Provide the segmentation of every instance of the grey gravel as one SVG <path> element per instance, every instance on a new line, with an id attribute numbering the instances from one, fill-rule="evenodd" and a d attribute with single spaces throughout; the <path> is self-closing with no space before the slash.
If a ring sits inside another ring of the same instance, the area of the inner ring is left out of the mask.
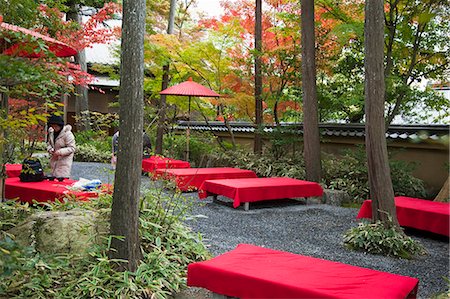
<path id="1" fill-rule="evenodd" d="M 373 255 L 347 250 L 342 243 L 342 237 L 345 231 L 357 225 L 356 215 L 359 209 L 338 207 L 327 205 L 313 205 L 291 200 L 254 203 L 250 204 L 250 210 L 246 212 L 241 207 L 234 210 L 226 198 L 219 198 L 223 203 L 213 202 L 211 198 L 199 200 L 196 193 L 185 193 L 181 195 L 192 199 L 193 205 L 187 224 L 191 227 L 194 232 L 200 232 L 203 236 L 203 240 L 213 255 L 218 255 L 233 249 L 240 243 L 247 243 L 265 247 L 349 264 L 392 273 L 419 278 L 418 298 L 429 298 L 438 293 L 447 291 L 448 285 L 443 277 L 449 277 L 449 243 L 447 238 L 414 231 L 407 231 L 408 235 L 423 244 L 429 254 L 410 260 L 399 259 L 377 255 Z M 89 179 L 99 179 L 106 183 L 111 183 L 114 177 L 113 172 L 109 164 L 79 162 L 73 164 L 72 176 L 75 180 L 81 177 Z M 151 188 L 158 184 L 143 175 L 142 180 L 142 188 Z"/>

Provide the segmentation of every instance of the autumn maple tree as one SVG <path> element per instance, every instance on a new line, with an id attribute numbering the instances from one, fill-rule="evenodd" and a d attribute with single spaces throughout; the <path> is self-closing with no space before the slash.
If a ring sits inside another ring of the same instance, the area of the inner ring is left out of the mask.
<path id="1" fill-rule="evenodd" d="M 58 104 L 61 100 L 61 96 L 74 90 L 74 85 L 81 85 L 86 86 L 91 82 L 93 77 L 66 58 L 55 57 L 44 41 L 19 32 L 11 32 L 7 30 L 0 30 L 0 37 L 4 42 L 1 47 L 7 47 L 14 44 L 21 44 L 31 50 L 37 49 L 41 50 L 41 58 L 29 58 L 21 57 L 14 53 L 10 55 L 0 54 L 0 91 L 2 95 L 2 107 L 0 124 L 1 132 L 0 144 L 2 153 L 0 165 L 12 160 L 12 156 L 8 156 L 9 148 L 14 146 L 15 142 L 20 143 L 17 137 L 22 136 L 18 132 L 30 133 L 30 127 L 42 126 L 51 112 L 59 109 Z M 62 14 L 58 9 L 32 2 L 20 3 L 12 1 L 9 6 L 9 13 L 2 18 L 4 22 L 8 22 L 17 25 L 25 25 L 36 32 L 59 39 L 78 50 L 99 42 L 106 42 L 115 34 L 114 30 L 98 30 L 98 25 L 121 8 L 116 5 L 109 4 L 88 22 L 85 29 L 74 26 L 72 22 L 63 21 Z M 9 114 L 8 107 L 10 103 L 14 107 L 14 99 L 40 102 L 40 107 L 29 107 L 25 110 Z M 28 15 L 19 13 L 19 11 L 29 12 L 30 19 L 20 18 Z M 8 144 L 8 149 L 4 148 Z"/>

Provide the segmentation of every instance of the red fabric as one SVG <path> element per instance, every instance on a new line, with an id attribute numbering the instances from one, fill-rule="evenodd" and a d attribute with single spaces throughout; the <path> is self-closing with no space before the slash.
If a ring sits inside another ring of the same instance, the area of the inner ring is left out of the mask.
<path id="1" fill-rule="evenodd" d="M 9 178 L 17 177 L 19 176 L 22 169 L 22 165 L 20 164 L 5 164 L 6 170 L 6 176 Z"/>
<path id="2" fill-rule="evenodd" d="M 449 216 L 450 214 L 449 203 L 437 202 L 415 198 L 414 198 L 400 196 L 395 198 L 395 203 L 398 221 L 401 226 L 413 228 L 428 231 L 439 234 L 449 236 Z M 356 218 L 372 218 L 372 200 L 365 200 Z"/>
<path id="3" fill-rule="evenodd" d="M 233 179 L 211 180 L 204 181 L 199 190 L 199 197 L 202 198 L 213 195 L 222 195 L 230 198 L 234 200 L 233 207 L 237 208 L 242 202 L 252 202 L 277 199 L 318 196 L 323 196 L 323 189 L 318 183 L 300 180 L 284 177 L 273 177 L 271 178 L 253 178 Z"/>
<path id="4" fill-rule="evenodd" d="M 46 43 L 50 52 L 52 52 L 55 56 L 60 57 L 67 57 L 76 55 L 77 51 L 68 45 L 60 41 L 54 39 L 50 37 L 28 29 L 10 24 L 2 22 L 0 22 L 0 29 L 6 37 L 8 32 L 20 32 L 42 40 Z M 38 58 L 43 56 L 42 51 L 34 51 L 38 49 L 26 49 L 27 47 L 26 43 L 19 43 L 14 44 L 10 47 L 3 50 L 3 54 L 7 55 L 11 55 L 32 58 Z M 5 39 L 2 34 L 1 41 Z"/>
<path id="5" fill-rule="evenodd" d="M 190 163 L 185 161 L 168 158 L 157 156 L 152 156 L 149 158 L 143 159 L 142 162 L 142 170 L 146 172 L 154 173 L 155 170 L 159 168 L 161 169 L 174 168 L 190 168 Z"/>
<path id="6" fill-rule="evenodd" d="M 188 80 L 179 84 L 170 87 L 160 92 L 160 94 L 165 95 L 186 96 L 209 97 L 220 97 L 220 95 L 208 88 L 200 84 L 193 81 L 191 77 Z"/>
<path id="7" fill-rule="evenodd" d="M 189 191 L 198 189 L 205 180 L 217 179 L 236 178 L 256 178 L 256 174 L 250 170 L 246 170 L 235 168 L 187 168 L 185 169 L 157 169 L 155 172 L 157 177 L 162 177 L 162 178 L 175 181 L 177 188 L 182 191 Z"/>
<path id="8" fill-rule="evenodd" d="M 61 182 L 57 181 L 58 180 L 52 181 L 45 180 L 41 182 L 21 182 L 19 178 L 9 178 L 5 180 L 5 198 L 10 199 L 16 199 L 22 202 L 32 203 L 33 199 L 39 202 L 55 201 L 55 200 L 73 196 L 77 199 L 82 200 L 98 196 L 98 192 L 82 192 L 69 190 L 65 187 L 73 185 L 76 181 L 67 179 Z"/>
<path id="9" fill-rule="evenodd" d="M 187 285 L 206 288 L 216 293 L 228 296 L 243 298 L 374 298 L 416 298 L 418 279 L 354 266 L 341 263 L 263 248 L 247 244 L 240 244 L 234 250 L 207 261 L 190 264 L 188 270 Z"/>

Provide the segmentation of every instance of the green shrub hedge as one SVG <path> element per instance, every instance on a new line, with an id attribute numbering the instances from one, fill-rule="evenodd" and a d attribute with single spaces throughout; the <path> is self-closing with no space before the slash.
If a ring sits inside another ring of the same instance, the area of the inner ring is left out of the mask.
<path id="1" fill-rule="evenodd" d="M 108 253 L 110 238 L 106 238 L 103 244 L 87 249 L 89 253 L 88 257 L 84 256 L 61 254 L 49 254 L 37 252 L 33 247 L 23 247 L 16 243 L 5 231 L 19 223 L 18 218 L 23 219 L 28 215 L 39 211 L 43 208 L 35 208 L 28 205 L 16 212 L 14 203 L 0 203 L 1 222 L 0 239 L 0 298 L 167 298 L 186 286 L 186 272 L 188 263 L 208 259 L 210 256 L 202 242 L 201 236 L 194 233 L 182 223 L 189 207 L 188 203 L 182 204 L 182 198 L 166 196 L 160 189 L 148 192 L 142 199 L 140 207 L 140 231 L 143 259 L 136 272 L 119 272 L 115 270 L 121 261 L 109 259 Z M 46 205 L 45 209 L 58 211 L 74 209 L 108 210 L 111 206 L 111 195 L 105 195 L 92 202 L 69 201 Z"/>
<path id="2" fill-rule="evenodd" d="M 340 190 L 347 192 L 351 197 L 353 202 L 358 203 L 369 198 L 369 191 L 367 167 L 365 153 L 361 148 L 350 151 L 346 151 L 343 155 L 338 157 L 330 154 L 322 153 L 322 185 L 326 188 Z M 303 153 L 298 152 L 296 156 L 288 155 L 287 154 L 276 158 L 270 153 L 265 153 L 259 156 L 244 150 L 236 150 L 224 152 L 216 151 L 213 159 L 215 166 L 230 166 L 248 169 L 255 171 L 258 176 L 266 177 L 275 176 L 286 176 L 299 179 L 305 179 L 305 168 L 304 164 Z M 413 197 L 426 198 L 426 193 L 423 181 L 411 175 L 416 165 L 403 161 L 390 160 L 391 173 L 394 191 L 396 195 L 405 195 Z"/>
<path id="3" fill-rule="evenodd" d="M 347 231 L 344 236 L 344 244 L 350 249 L 362 251 L 374 254 L 379 254 L 401 258 L 410 259 L 417 255 L 422 255 L 426 253 L 425 249 L 420 243 L 405 235 L 401 228 L 392 226 L 388 227 L 381 221 L 377 221 L 376 223 L 362 222 L 358 224 L 358 226 Z"/>
<path id="4" fill-rule="evenodd" d="M 88 131 L 77 132 L 75 135 L 77 148 L 74 158 L 75 161 L 84 162 L 94 162 L 109 163 L 111 158 L 112 138 L 111 136 L 107 136 L 106 132 L 102 131 L 97 132 L 97 131 L 88 130 Z"/>

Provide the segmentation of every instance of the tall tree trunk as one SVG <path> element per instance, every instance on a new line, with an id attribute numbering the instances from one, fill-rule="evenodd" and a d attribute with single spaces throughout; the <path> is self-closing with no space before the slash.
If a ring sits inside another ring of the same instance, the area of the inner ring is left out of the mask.
<path id="1" fill-rule="evenodd" d="M 6 167 L 5 162 L 6 164 L 7 148 L 7 143 L 6 141 L 7 135 L 4 129 L 0 127 L 0 202 L 4 201 L 5 195 L 5 187 L 6 171 Z M 9 97 L 7 93 L 0 92 L 0 113 L 1 113 L 0 117 L 3 119 L 7 119 L 8 115 L 9 109 L 8 101 Z"/>
<path id="2" fill-rule="evenodd" d="M 86 86 L 76 85 L 76 96 L 75 109 L 75 113 L 78 119 L 77 124 L 77 130 L 82 131 L 88 130 L 91 128 L 90 123 L 89 100 L 88 94 L 88 90 Z M 87 66 L 85 50 L 80 50 L 75 57 L 75 63 L 79 64 L 82 71 L 87 72 Z"/>
<path id="3" fill-rule="evenodd" d="M 76 85 L 75 92 L 76 92 L 75 99 L 75 113 L 77 120 L 76 126 L 78 131 L 90 130 L 90 119 L 89 106 L 88 89 L 84 86 L 80 85 Z M 82 26 L 82 17 L 79 12 L 80 8 L 80 5 L 75 3 L 75 1 L 70 2 L 70 10 L 67 14 L 67 19 L 72 20 L 76 22 Z M 75 63 L 80 65 L 81 71 L 87 72 L 87 66 L 85 50 L 80 50 L 75 57 Z"/>
<path id="4" fill-rule="evenodd" d="M 383 0 L 366 1 L 365 8 L 365 36 L 364 40 L 365 48 L 365 79 L 366 135 L 365 139 L 368 164 L 370 194 L 372 201 L 372 221 L 380 220 L 388 226 L 390 217 L 394 225 L 398 226 L 394 201 L 394 195 L 388 161 L 387 148 L 385 133 L 385 121 L 384 114 L 385 92 L 384 69 L 383 61 L 384 55 L 384 19 Z"/>
<path id="5" fill-rule="evenodd" d="M 302 62 L 302 78 L 304 121 L 304 155 L 306 170 L 306 177 L 308 181 L 320 182 L 321 176 L 320 140 L 318 122 L 318 110 L 316 82 L 315 47 L 314 4 L 314 0 L 301 0 L 301 16 Z"/>
<path id="6" fill-rule="evenodd" d="M 262 75 L 261 64 L 262 42 L 262 0 L 256 0 L 255 17 L 255 63 L 255 125 L 256 123 L 254 142 L 254 154 L 262 154 L 262 135 L 260 131 L 263 123 L 262 116 L 263 112 L 262 103 Z"/>
<path id="7" fill-rule="evenodd" d="M 163 148 L 163 138 L 165 129 L 166 101 L 166 95 L 160 95 L 160 102 L 158 116 L 159 114 L 158 122 L 156 144 L 155 150 L 156 154 L 162 154 Z M 176 4 L 176 0 L 171 0 L 169 18 L 168 23 L 167 34 L 173 34 L 174 21 L 175 15 Z M 170 66 L 168 64 L 163 66 L 162 91 L 168 87 L 169 79 L 169 72 Z"/>
<path id="8" fill-rule="evenodd" d="M 111 217 L 111 228 L 110 232 L 112 236 L 123 236 L 125 239 L 112 238 L 110 257 L 127 260 L 128 264 L 123 267 L 130 271 L 135 271 L 141 258 L 139 230 L 139 213 L 138 209 L 140 197 L 141 169 L 142 152 L 143 112 L 144 47 L 145 19 L 145 0 L 123 0 L 123 9 L 122 37 L 121 50 L 121 70 L 120 74 L 121 84 L 119 95 L 120 138 L 118 146 L 118 153 Z"/>

